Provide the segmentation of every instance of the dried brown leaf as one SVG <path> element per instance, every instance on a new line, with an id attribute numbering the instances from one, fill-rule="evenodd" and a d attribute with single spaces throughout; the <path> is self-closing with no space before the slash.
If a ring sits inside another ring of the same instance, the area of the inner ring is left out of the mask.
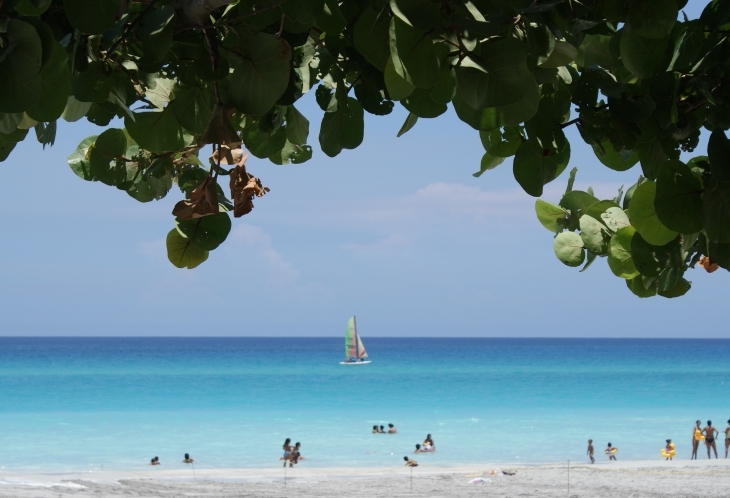
<path id="1" fill-rule="evenodd" d="M 234 217 L 237 218 L 249 213 L 254 208 L 253 201 L 253 197 L 260 197 L 271 190 L 269 188 L 262 185 L 260 180 L 247 172 L 244 163 L 247 156 L 244 156 L 241 160 L 231 172 L 230 179 L 231 196 L 234 202 Z"/>
<path id="2" fill-rule="evenodd" d="M 234 111 L 219 104 L 216 104 L 207 126 L 201 138 L 202 143 L 223 144 L 238 147 L 241 143 L 240 138 L 230 122 L 230 115 Z"/>
<path id="3" fill-rule="evenodd" d="M 203 183 L 202 183 L 192 191 L 189 200 L 183 200 L 178 202 L 173 209 L 172 214 L 181 219 L 186 220 L 203 217 L 204 216 L 218 214 L 219 211 L 216 180 L 212 177 L 208 176 Z"/>
<path id="4" fill-rule="evenodd" d="M 698 262 L 700 266 L 704 268 L 709 274 L 715 271 L 719 268 L 719 265 L 709 257 L 702 255 Z"/>

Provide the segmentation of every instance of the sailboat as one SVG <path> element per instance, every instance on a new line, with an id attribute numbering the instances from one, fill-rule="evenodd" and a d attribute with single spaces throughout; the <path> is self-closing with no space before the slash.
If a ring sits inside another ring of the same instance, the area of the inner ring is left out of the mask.
<path id="1" fill-rule="evenodd" d="M 340 362 L 341 365 L 362 365 L 371 363 L 371 360 L 367 360 L 368 355 L 358 334 L 356 328 L 356 321 L 354 316 L 349 319 L 345 339 L 345 361 Z"/>

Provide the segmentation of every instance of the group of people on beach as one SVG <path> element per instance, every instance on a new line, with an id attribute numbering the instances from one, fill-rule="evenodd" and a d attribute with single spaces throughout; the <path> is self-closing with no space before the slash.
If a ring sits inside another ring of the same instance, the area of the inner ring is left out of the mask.
<path id="1" fill-rule="evenodd" d="M 373 434 L 396 434 L 397 430 L 392 423 L 388 423 L 388 430 L 386 431 L 383 425 L 378 426 L 376 425 L 373 426 L 372 431 Z"/>
<path id="2" fill-rule="evenodd" d="M 718 456 L 716 445 L 717 436 L 721 433 L 716 428 L 712 426 L 712 421 L 708 419 L 707 424 L 704 428 L 701 428 L 701 421 L 697 419 L 696 424 L 693 428 L 692 439 L 692 459 L 696 460 L 700 442 L 704 440 L 707 450 L 708 459 L 711 459 L 711 450 L 714 451 L 715 457 L 717 460 Z M 728 420 L 728 425 L 724 432 L 725 436 L 724 440 L 725 452 L 725 458 L 728 458 L 728 452 L 730 448 L 730 420 Z"/>
<path id="3" fill-rule="evenodd" d="M 711 420 L 707 420 L 707 425 L 703 428 L 700 420 L 697 420 L 692 432 L 692 454 L 691 459 L 696 461 L 700 442 L 704 441 L 707 449 L 708 459 L 711 459 L 711 450 L 713 451 L 716 459 L 718 458 L 716 446 L 716 440 L 720 433 L 712 424 Z M 660 454 L 667 460 L 672 460 L 676 453 L 675 446 L 671 439 L 666 439 L 666 444 L 664 448 L 660 450 Z M 728 458 L 728 454 L 730 450 L 730 420 L 728 420 L 728 425 L 724 432 L 725 458 Z M 617 460 L 615 456 L 618 450 L 609 442 L 605 452 L 610 460 Z M 593 441 L 589 438 L 587 453 L 591 462 L 595 464 Z"/>
<path id="4" fill-rule="evenodd" d="M 300 454 L 301 443 L 297 441 L 293 447 L 291 444 L 291 439 L 287 437 L 283 445 L 284 454 L 281 458 L 284 462 L 282 467 L 286 467 L 288 461 L 290 469 L 301 460 L 305 458 Z"/>

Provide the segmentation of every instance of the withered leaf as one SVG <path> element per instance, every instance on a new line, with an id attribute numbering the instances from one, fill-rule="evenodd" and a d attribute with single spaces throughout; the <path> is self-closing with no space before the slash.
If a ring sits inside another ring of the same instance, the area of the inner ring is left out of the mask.
<path id="1" fill-rule="evenodd" d="M 209 176 L 202 183 L 191 192 L 189 200 L 183 200 L 178 202 L 173 209 L 172 214 L 183 220 L 187 220 L 210 215 L 218 214 L 219 210 L 217 192 L 217 185 L 216 181 L 213 177 Z"/>
<path id="2" fill-rule="evenodd" d="M 270 189 L 262 185 L 260 180 L 247 172 L 245 166 L 245 160 L 247 156 L 242 158 L 231 172 L 230 179 L 231 196 L 234 202 L 234 217 L 238 218 L 252 211 L 253 207 L 253 198 L 265 195 Z"/>
<path id="3" fill-rule="evenodd" d="M 239 148 L 234 148 L 232 149 L 226 145 L 222 145 L 217 149 L 215 150 L 211 156 L 213 162 L 217 163 L 220 156 L 220 163 L 226 165 L 243 164 L 247 158 L 248 154 L 244 158 L 243 151 Z"/>

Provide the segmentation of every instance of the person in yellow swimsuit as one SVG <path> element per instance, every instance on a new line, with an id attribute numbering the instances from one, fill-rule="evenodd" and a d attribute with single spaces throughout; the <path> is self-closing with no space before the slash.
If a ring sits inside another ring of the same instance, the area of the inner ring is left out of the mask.
<path id="1" fill-rule="evenodd" d="M 667 439 L 665 448 L 661 451 L 662 456 L 664 456 L 666 460 L 672 460 L 674 455 L 676 454 L 675 447 L 676 446 L 672 443 L 671 439 Z"/>
<path id="2" fill-rule="evenodd" d="M 606 454 L 609 458 L 609 460 L 617 460 L 615 456 L 618 450 L 617 448 L 613 447 L 611 443 L 609 442 L 607 447 L 605 451 Z"/>
<path id="3" fill-rule="evenodd" d="M 691 460 L 697 460 L 697 454 L 700 442 L 705 439 L 702 433 L 701 425 L 701 421 L 697 419 L 695 427 L 693 427 L 692 446 L 692 455 Z"/>

